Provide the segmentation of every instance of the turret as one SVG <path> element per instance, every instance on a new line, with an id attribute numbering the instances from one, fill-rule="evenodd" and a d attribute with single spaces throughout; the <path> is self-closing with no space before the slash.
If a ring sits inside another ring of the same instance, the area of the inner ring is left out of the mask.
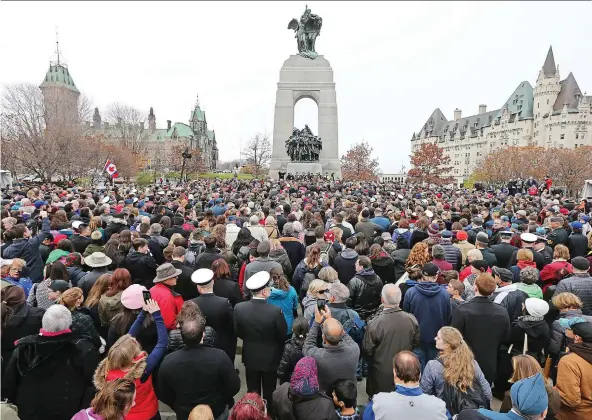
<path id="1" fill-rule="evenodd" d="M 535 119 L 540 119 L 552 112 L 553 106 L 561 89 L 559 70 L 555 63 L 552 47 L 550 47 L 544 63 L 539 73 L 534 91 L 534 113 Z"/>
<path id="2" fill-rule="evenodd" d="M 93 127 L 96 129 L 101 129 L 102 125 L 102 119 L 98 108 L 95 108 L 93 118 Z"/>
<path id="3" fill-rule="evenodd" d="M 148 129 L 151 131 L 149 132 L 154 132 L 156 129 L 156 121 L 154 112 L 152 107 L 150 107 L 150 110 L 148 118 Z"/>

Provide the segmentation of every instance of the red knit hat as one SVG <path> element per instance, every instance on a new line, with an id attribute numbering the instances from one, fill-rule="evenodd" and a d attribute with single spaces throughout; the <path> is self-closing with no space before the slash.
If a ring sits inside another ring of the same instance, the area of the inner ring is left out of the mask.
<path id="1" fill-rule="evenodd" d="M 456 232 L 456 237 L 457 239 L 462 241 L 463 240 L 467 240 L 468 238 L 468 233 L 463 230 L 461 230 Z"/>

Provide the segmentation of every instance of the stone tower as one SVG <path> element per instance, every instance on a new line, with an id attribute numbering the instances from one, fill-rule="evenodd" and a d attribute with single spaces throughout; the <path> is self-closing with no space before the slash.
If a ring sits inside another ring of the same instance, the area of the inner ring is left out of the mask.
<path id="1" fill-rule="evenodd" d="M 101 129 L 102 125 L 102 119 L 98 108 L 95 108 L 93 116 L 93 127 L 98 130 L 99 129 Z"/>
<path id="2" fill-rule="evenodd" d="M 544 119 L 548 117 L 553 111 L 553 106 L 561 90 L 560 77 L 559 70 L 555 63 L 552 47 L 550 47 L 544 63 L 539 73 L 534 90 L 534 107 L 533 111 L 534 117 L 534 128 L 535 138 L 544 140 L 546 136 L 544 124 Z"/>
<path id="3" fill-rule="evenodd" d="M 156 130 L 156 120 L 154 112 L 152 107 L 150 107 L 150 109 L 148 119 L 148 128 L 151 133 L 155 132 Z"/>
<path id="4" fill-rule="evenodd" d="M 40 86 L 43 95 L 45 110 L 46 125 L 48 129 L 59 129 L 60 126 L 66 127 L 78 123 L 78 100 L 80 93 L 75 84 L 66 65 L 60 62 L 59 55 L 56 62 L 51 63 L 44 79 Z"/>

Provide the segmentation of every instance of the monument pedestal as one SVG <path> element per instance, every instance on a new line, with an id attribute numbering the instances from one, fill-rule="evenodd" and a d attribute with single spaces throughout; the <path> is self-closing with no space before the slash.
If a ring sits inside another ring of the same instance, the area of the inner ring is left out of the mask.
<path id="1" fill-rule="evenodd" d="M 320 163 L 316 162 L 291 162 L 286 165 L 286 170 L 287 174 L 294 174 L 292 175 L 301 174 L 306 174 L 310 173 L 315 174 L 323 174 L 323 167 Z"/>
<path id="2" fill-rule="evenodd" d="M 336 95 L 333 71 L 328 61 L 321 55 L 314 59 L 305 58 L 298 55 L 292 55 L 284 63 L 280 71 L 280 77 L 277 87 L 274 118 L 273 147 L 269 175 L 273 179 L 277 179 L 279 171 L 290 173 L 288 166 L 292 164 L 286 150 L 286 142 L 292 134 L 294 126 L 294 106 L 301 98 L 309 98 L 314 100 L 318 107 L 318 135 L 321 139 L 322 147 L 319 157 L 319 162 L 313 164 L 321 166 L 321 171 L 314 167 L 314 171 L 298 169 L 299 172 L 313 172 L 328 175 L 334 174 L 335 178 L 341 178 L 341 168 L 338 150 L 338 125 Z"/>

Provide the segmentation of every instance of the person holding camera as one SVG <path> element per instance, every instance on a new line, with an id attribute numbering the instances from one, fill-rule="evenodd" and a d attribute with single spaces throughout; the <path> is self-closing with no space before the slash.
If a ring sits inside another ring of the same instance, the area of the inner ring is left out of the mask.
<path id="1" fill-rule="evenodd" d="M 339 379 L 347 379 L 356 382 L 356 374 L 360 352 L 358 344 L 345 332 L 341 323 L 332 317 L 331 312 L 325 300 L 319 299 L 315 308 L 314 321 L 304 343 L 302 351 L 304 356 L 314 358 L 317 364 L 320 389 L 331 395 L 333 384 Z M 322 333 L 323 348 L 319 348 L 317 344 L 318 333 Z"/>

